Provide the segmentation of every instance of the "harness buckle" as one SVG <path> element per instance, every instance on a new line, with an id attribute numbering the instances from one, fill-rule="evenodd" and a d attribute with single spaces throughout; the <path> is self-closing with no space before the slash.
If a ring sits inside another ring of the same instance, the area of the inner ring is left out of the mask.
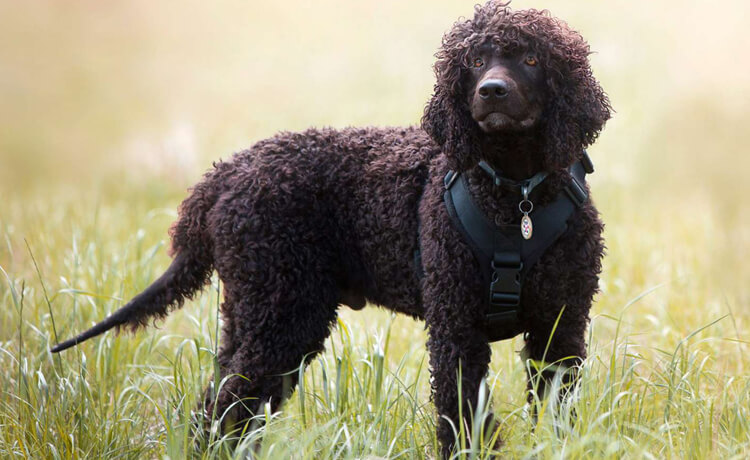
<path id="1" fill-rule="evenodd" d="M 566 192 L 576 206 L 576 207 L 580 207 L 587 201 L 588 195 L 585 189 L 574 176 L 571 176 L 571 181 L 565 189 Z"/>
<path id="2" fill-rule="evenodd" d="M 509 252 L 507 253 L 495 253 L 491 263 L 492 273 L 492 279 L 490 285 L 490 315 L 495 315 L 500 314 L 505 315 L 511 313 L 515 314 L 515 309 L 520 305 L 521 283 L 521 272 L 523 265 L 520 259 L 520 253 Z"/>

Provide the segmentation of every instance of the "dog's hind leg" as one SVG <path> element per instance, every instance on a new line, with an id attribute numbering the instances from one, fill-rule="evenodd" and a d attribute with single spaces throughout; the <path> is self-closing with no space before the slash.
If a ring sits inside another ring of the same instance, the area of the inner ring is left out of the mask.
<path id="1" fill-rule="evenodd" d="M 218 419 L 224 417 L 223 428 L 243 422 L 262 412 L 265 404 L 270 403 L 271 411 L 276 411 L 297 385 L 299 365 L 313 358 L 321 350 L 335 320 L 338 300 L 338 291 L 333 278 L 303 268 L 315 266 L 305 264 L 298 251 L 295 264 L 289 266 L 278 260 L 266 260 L 275 267 L 273 275 L 257 281 L 246 280 L 240 284 L 235 280 L 225 283 L 224 326 L 219 360 L 223 382 L 213 403 L 209 403 L 207 414 Z"/>

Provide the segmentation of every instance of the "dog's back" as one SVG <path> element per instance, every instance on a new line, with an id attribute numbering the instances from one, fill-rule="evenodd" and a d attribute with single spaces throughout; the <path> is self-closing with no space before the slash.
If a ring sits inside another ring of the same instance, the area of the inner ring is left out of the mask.
<path id="1" fill-rule="evenodd" d="M 229 160 L 235 172 L 229 181 L 221 181 L 222 193 L 210 213 L 207 227 L 213 240 L 222 242 L 216 252 L 217 270 L 222 278 L 231 278 L 235 269 L 221 263 L 222 258 L 236 251 L 235 245 L 244 240 L 243 248 L 262 247 L 265 241 L 286 235 L 298 245 L 317 251 L 318 266 L 309 268 L 330 272 L 342 292 L 341 303 L 361 304 L 364 298 L 404 313 L 421 317 L 414 253 L 417 248 L 418 203 L 427 178 L 427 163 L 436 153 L 436 147 L 423 131 L 417 128 L 351 128 L 343 130 L 311 129 L 301 133 L 284 133 L 260 142 Z M 220 246 L 232 238 L 239 238 L 238 243 Z M 258 267 L 257 277 L 264 277 L 263 267 Z"/>
<path id="2" fill-rule="evenodd" d="M 337 302 L 361 308 L 366 300 L 421 318 L 422 312 L 414 253 L 418 247 L 418 204 L 426 181 L 428 160 L 437 154 L 436 146 L 422 130 L 413 128 L 311 129 L 301 133 L 282 133 L 262 141 L 224 161 L 217 162 L 180 206 L 178 219 L 170 230 L 173 262 L 167 272 L 129 303 L 89 330 L 53 348 L 56 353 L 115 327 L 137 328 L 147 324 L 151 317 L 163 317 L 205 285 L 215 269 L 226 286 L 263 284 L 275 274 L 270 260 L 281 262 L 285 260 L 316 277 L 325 277 L 337 294 Z M 303 252 L 312 263 L 300 263 L 295 255 Z"/>

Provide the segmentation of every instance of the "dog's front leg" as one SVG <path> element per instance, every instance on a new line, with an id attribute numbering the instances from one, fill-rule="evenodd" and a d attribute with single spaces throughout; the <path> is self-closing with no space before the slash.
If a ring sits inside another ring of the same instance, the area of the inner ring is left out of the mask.
<path id="1" fill-rule="evenodd" d="M 559 383 L 556 403 L 577 386 L 580 363 L 586 358 L 586 346 L 585 337 L 593 298 L 597 290 L 603 244 L 598 233 L 594 230 L 571 232 L 571 235 L 585 235 L 586 239 L 582 242 L 573 238 L 563 239 L 556 245 L 564 256 L 556 255 L 555 251 L 541 260 L 537 271 L 528 279 L 529 286 L 535 288 L 525 291 L 529 307 L 525 312 L 525 320 L 527 325 L 526 342 L 522 355 L 527 367 L 528 376 L 529 400 L 535 415 L 539 409 L 538 404 L 549 393 L 553 383 Z M 545 280 L 556 280 L 552 284 Z"/>
<path id="2" fill-rule="evenodd" d="M 527 372 L 529 393 L 528 398 L 534 419 L 538 415 L 540 407 L 544 399 L 550 396 L 556 398 L 555 403 L 561 402 L 577 385 L 579 367 L 586 355 L 585 333 L 588 316 L 588 306 L 565 304 L 549 310 L 556 311 L 559 317 L 551 318 L 546 322 L 537 324 L 527 333 L 525 346 L 521 353 Z M 555 389 L 554 395 L 550 395 L 551 389 Z"/>
<path id="3" fill-rule="evenodd" d="M 461 432 L 462 426 L 466 434 L 479 433 L 495 421 L 490 413 L 485 419 L 486 425 L 472 427 L 472 417 L 477 411 L 480 386 L 487 373 L 491 353 L 486 334 L 482 327 L 487 309 L 483 302 L 484 292 L 478 263 L 472 251 L 451 221 L 443 201 L 444 186 L 443 179 L 447 170 L 441 163 L 442 157 L 437 159 L 431 174 L 431 182 L 427 187 L 420 203 L 420 235 L 421 261 L 424 274 L 421 286 L 424 315 L 429 333 L 428 345 L 432 378 L 433 399 L 438 413 L 438 439 L 441 445 L 442 458 L 449 458 L 457 438 L 453 432 Z"/>
<path id="4" fill-rule="evenodd" d="M 472 416 L 476 413 L 480 385 L 487 373 L 491 352 L 485 332 L 480 328 L 485 311 L 480 299 L 479 275 L 475 268 L 476 263 L 469 249 L 459 242 L 460 235 L 454 234 L 441 241 L 433 240 L 423 246 L 423 260 L 425 275 L 422 287 L 425 318 L 429 332 L 428 346 L 431 365 L 433 398 L 438 414 L 438 438 L 441 444 L 443 458 L 449 458 L 456 440 L 455 434 L 463 428 L 468 437 L 472 432 Z M 444 228 L 440 231 L 453 232 L 452 228 Z M 446 215 L 444 223 L 450 225 Z"/>
<path id="5" fill-rule="evenodd" d="M 463 330 L 452 329 L 448 324 L 431 323 L 430 328 L 430 337 L 428 341 L 432 379 L 433 398 L 438 414 L 438 436 L 442 449 L 441 453 L 443 458 L 449 458 L 458 440 L 456 436 L 463 427 L 467 439 L 472 435 L 474 414 L 478 411 L 477 404 L 479 399 L 480 383 L 485 377 L 490 359 L 490 351 L 487 341 L 479 331 L 471 329 Z M 476 428 L 483 429 L 492 424 L 491 415 L 481 422 L 483 426 Z"/>

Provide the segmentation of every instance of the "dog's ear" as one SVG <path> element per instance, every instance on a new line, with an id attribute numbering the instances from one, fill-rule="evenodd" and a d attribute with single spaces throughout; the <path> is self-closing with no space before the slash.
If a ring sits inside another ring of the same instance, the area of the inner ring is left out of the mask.
<path id="1" fill-rule="evenodd" d="M 437 59 L 434 68 L 436 79 L 433 96 L 425 109 L 422 121 L 422 127 L 441 148 L 448 161 L 449 167 L 456 171 L 463 171 L 471 168 L 479 161 L 478 148 L 478 126 L 472 119 L 465 88 L 462 83 L 468 68 L 467 62 L 470 56 L 472 38 L 476 32 L 475 28 L 483 25 L 479 24 L 475 20 L 463 20 L 458 22 L 444 35 L 441 47 L 436 54 Z M 479 5 L 475 9 L 479 11 Z"/>
<path id="2" fill-rule="evenodd" d="M 577 56 L 572 59 L 567 55 L 565 68 L 561 68 L 556 72 L 551 72 L 547 82 L 549 94 L 545 120 L 545 135 L 546 153 L 544 157 L 544 169 L 551 171 L 567 168 L 580 157 L 583 150 L 594 142 L 605 123 L 610 118 L 611 108 L 609 100 L 598 82 L 593 76 L 588 62 L 589 46 L 576 34 L 575 38 L 577 51 Z"/>
<path id="3" fill-rule="evenodd" d="M 466 170 L 474 166 L 479 160 L 477 148 L 477 124 L 472 120 L 466 97 L 461 86 L 462 70 L 461 64 L 449 59 L 438 60 L 435 69 L 437 80 L 433 96 L 425 109 L 421 122 L 422 127 L 441 148 L 448 160 L 449 166 L 452 170 L 461 171 Z"/>
<path id="4" fill-rule="evenodd" d="M 422 127 L 438 145 L 442 147 L 446 141 L 446 134 L 448 127 L 448 118 L 450 113 L 450 109 L 447 105 L 444 94 L 440 94 L 441 90 L 439 86 L 435 84 L 434 94 L 425 109 L 421 122 Z"/>

